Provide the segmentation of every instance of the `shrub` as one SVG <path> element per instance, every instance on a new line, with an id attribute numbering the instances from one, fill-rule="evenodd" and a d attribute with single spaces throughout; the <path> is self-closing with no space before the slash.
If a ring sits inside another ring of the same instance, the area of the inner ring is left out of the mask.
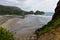
<path id="1" fill-rule="evenodd" d="M 12 33 L 5 29 L 0 26 L 0 40 L 14 40 Z"/>

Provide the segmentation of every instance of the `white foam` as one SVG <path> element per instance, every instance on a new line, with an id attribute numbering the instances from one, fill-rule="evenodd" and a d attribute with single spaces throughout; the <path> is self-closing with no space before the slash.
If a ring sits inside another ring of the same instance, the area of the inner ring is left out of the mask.
<path id="1" fill-rule="evenodd" d="M 26 27 L 30 26 L 28 27 L 33 27 L 37 26 L 38 27 L 42 25 L 42 26 L 46 24 L 51 20 L 52 16 L 48 16 L 40 15 L 25 15 L 27 16 L 23 19 L 18 21 L 17 23 L 21 25 L 19 26 L 28 26 Z"/>

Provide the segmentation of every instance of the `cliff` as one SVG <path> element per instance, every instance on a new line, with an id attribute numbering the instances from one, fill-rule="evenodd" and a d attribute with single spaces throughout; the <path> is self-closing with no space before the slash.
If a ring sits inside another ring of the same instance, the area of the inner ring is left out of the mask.
<path id="1" fill-rule="evenodd" d="M 44 27 L 37 29 L 39 30 L 36 30 L 35 34 L 36 32 L 37 36 L 38 40 L 60 40 L 60 0 L 57 4 L 57 6 L 55 10 L 55 14 L 54 14 L 52 19 L 49 23 L 48 21 L 48 24 L 43 26 Z"/>
<path id="2" fill-rule="evenodd" d="M 52 20 L 53 20 L 59 17 L 60 19 L 60 0 L 57 4 L 57 7 L 55 9 L 55 14 L 53 16 Z"/>

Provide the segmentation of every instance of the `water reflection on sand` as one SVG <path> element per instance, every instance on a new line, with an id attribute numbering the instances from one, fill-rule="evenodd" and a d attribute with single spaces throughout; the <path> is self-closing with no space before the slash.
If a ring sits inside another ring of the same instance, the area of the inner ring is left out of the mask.
<path id="1" fill-rule="evenodd" d="M 9 30 L 16 33 L 15 36 L 17 39 L 22 40 L 28 40 L 27 37 L 32 36 L 35 30 L 41 27 L 46 24 L 48 23 L 46 22 L 49 22 L 51 20 L 52 16 L 48 16 L 38 15 L 26 15 L 24 19 L 18 18 L 14 18 L 10 19 L 1 26 L 3 26 Z"/>

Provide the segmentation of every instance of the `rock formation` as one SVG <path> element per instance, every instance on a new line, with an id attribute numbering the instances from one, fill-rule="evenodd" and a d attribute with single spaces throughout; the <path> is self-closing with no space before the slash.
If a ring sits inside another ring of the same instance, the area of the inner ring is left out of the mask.
<path id="1" fill-rule="evenodd" d="M 59 1 L 57 4 L 57 7 L 55 9 L 55 14 L 53 16 L 52 20 L 53 20 L 58 17 L 56 16 L 59 16 L 60 18 L 60 0 Z"/>

